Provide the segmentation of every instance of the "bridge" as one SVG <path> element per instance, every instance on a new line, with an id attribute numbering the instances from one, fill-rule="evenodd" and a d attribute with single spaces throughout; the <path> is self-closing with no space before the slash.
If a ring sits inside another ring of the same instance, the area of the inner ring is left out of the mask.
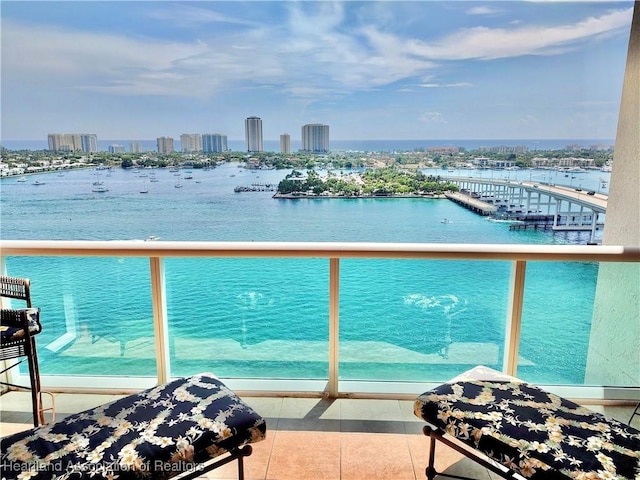
<path id="1" fill-rule="evenodd" d="M 524 228 L 547 228 L 558 231 L 591 231 L 590 243 L 595 243 L 595 233 L 598 228 L 603 226 L 607 205 L 608 196 L 598 192 L 579 189 L 567 186 L 541 182 L 504 180 L 467 177 L 447 177 L 448 181 L 456 184 L 459 188 L 459 193 L 447 195 L 451 200 L 480 214 L 523 223 L 511 225 L 513 229 Z"/>

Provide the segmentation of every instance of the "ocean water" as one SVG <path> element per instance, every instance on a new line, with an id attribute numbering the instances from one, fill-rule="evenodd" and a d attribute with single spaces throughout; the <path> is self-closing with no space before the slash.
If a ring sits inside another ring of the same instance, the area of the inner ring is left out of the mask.
<path id="1" fill-rule="evenodd" d="M 75 239 L 98 240 L 143 239 L 218 241 L 320 241 L 474 243 L 587 243 L 588 234 L 509 230 L 507 224 L 488 221 L 444 199 L 272 199 L 272 192 L 233 192 L 234 186 L 278 182 L 290 171 L 242 169 L 235 163 L 208 170 L 192 170 L 190 180 L 161 169 L 144 178 L 130 170 L 115 169 L 111 172 L 88 170 L 29 176 L 26 183 L 13 178 L 2 180 L 1 234 L 3 239 Z M 441 381 L 478 363 L 501 368 L 510 262 L 459 261 L 455 262 L 353 259 L 340 262 L 340 379 Z M 328 296 L 329 262 L 325 259 L 209 259 L 167 258 L 165 264 L 172 375 L 184 375 L 208 369 L 223 377 L 325 379 L 328 375 Z M 32 278 L 34 303 L 41 307 L 44 329 L 38 339 L 43 374 L 153 376 L 156 371 L 148 258 L 106 258 L 20 257 L 7 259 L 8 274 Z M 583 380 L 598 264 L 591 263 L 528 262 L 519 375 L 539 383 L 581 384 Z M 510 176 L 513 180 L 545 175 L 548 181 L 563 183 L 564 177 L 548 171 L 483 171 L 483 175 Z M 588 172 L 566 182 L 579 182 L 585 188 L 601 189 L 604 172 Z M 103 181 L 109 192 L 92 192 L 94 181 Z M 469 171 L 450 174 L 480 175 Z"/>

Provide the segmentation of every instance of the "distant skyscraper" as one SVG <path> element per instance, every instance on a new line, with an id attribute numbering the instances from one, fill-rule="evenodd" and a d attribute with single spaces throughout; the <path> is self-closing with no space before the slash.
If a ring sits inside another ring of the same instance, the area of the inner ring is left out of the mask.
<path id="1" fill-rule="evenodd" d="M 140 142 L 131 142 L 129 146 L 131 154 L 132 153 L 141 153 L 142 151 L 142 146 Z"/>
<path id="2" fill-rule="evenodd" d="M 56 133 L 54 134 L 48 134 L 48 145 L 50 151 L 73 151 L 72 139 L 70 135 L 66 134 L 60 134 Z"/>
<path id="3" fill-rule="evenodd" d="M 169 137 L 158 137 L 157 140 L 157 149 L 158 153 L 170 153 L 174 151 L 174 142 L 173 138 Z"/>
<path id="4" fill-rule="evenodd" d="M 307 152 L 318 153 L 324 153 L 329 151 L 329 126 L 322 124 L 307 124 L 302 127 L 302 150 Z"/>
<path id="5" fill-rule="evenodd" d="M 113 144 L 108 146 L 108 151 L 111 153 L 124 153 L 125 150 L 123 146 L 121 146 L 123 145 Z"/>
<path id="6" fill-rule="evenodd" d="M 247 151 L 250 152 L 263 152 L 262 120 L 258 117 L 248 117 L 245 121 L 245 135 Z"/>
<path id="7" fill-rule="evenodd" d="M 202 149 L 204 153 L 220 153 L 228 151 L 227 142 L 227 136 L 220 134 L 202 134 Z"/>
<path id="8" fill-rule="evenodd" d="M 90 153 L 97 152 L 98 148 L 97 141 L 97 134 L 80 134 L 80 148 L 82 152 Z"/>
<path id="9" fill-rule="evenodd" d="M 54 151 L 81 151 L 87 153 L 97 152 L 97 134 L 48 134 L 48 140 L 49 150 Z"/>
<path id="10" fill-rule="evenodd" d="M 287 154 L 291 153 L 291 142 L 289 133 L 285 133 L 280 135 L 280 149 L 281 153 L 283 153 Z"/>
<path id="11" fill-rule="evenodd" d="M 199 134 L 183 134 L 180 136 L 181 146 L 181 152 L 198 152 L 202 151 L 202 136 Z"/>

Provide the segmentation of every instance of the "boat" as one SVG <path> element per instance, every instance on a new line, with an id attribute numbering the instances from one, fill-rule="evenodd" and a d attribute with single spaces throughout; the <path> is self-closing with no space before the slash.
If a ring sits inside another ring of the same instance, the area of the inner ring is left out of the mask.
<path id="1" fill-rule="evenodd" d="M 21 177 L 16 180 L 19 182 L 26 182 L 27 180 L 28 179 L 24 176 Z"/>
<path id="2" fill-rule="evenodd" d="M 39 180 L 35 180 L 32 184 L 33 185 L 43 185 L 46 183 Z"/>
<path id="3" fill-rule="evenodd" d="M 446 224 L 451 223 L 449 222 L 451 221 L 446 218 L 445 218 L 441 220 L 441 223 Z"/>
<path id="4" fill-rule="evenodd" d="M 93 183 L 92 185 L 93 185 L 92 191 L 98 193 L 103 193 L 108 191 L 108 188 L 104 186 L 104 182 L 100 180 L 100 172 L 98 169 L 95 174 L 97 178 L 96 179 Z"/>
<path id="5" fill-rule="evenodd" d="M 526 222 L 520 220 L 514 219 L 501 218 L 491 217 L 486 217 L 486 220 L 491 222 L 500 223 L 518 224 L 522 224 Z"/>

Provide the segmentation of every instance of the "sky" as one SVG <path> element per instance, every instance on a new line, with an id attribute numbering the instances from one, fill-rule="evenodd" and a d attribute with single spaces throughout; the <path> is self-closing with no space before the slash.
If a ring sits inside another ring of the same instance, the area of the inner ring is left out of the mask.
<path id="1" fill-rule="evenodd" d="M 283 132 L 298 140 L 304 123 L 329 124 L 331 140 L 382 139 L 614 139 L 634 2 L 478 1 L 266 1 L 53 1 L 1 1 L 1 140 L 45 140 L 48 133 L 96 133 L 99 139 L 152 139 L 189 133 L 222 133 L 232 140 L 244 139 L 244 118 L 260 116 L 265 140 L 277 140 Z"/>

